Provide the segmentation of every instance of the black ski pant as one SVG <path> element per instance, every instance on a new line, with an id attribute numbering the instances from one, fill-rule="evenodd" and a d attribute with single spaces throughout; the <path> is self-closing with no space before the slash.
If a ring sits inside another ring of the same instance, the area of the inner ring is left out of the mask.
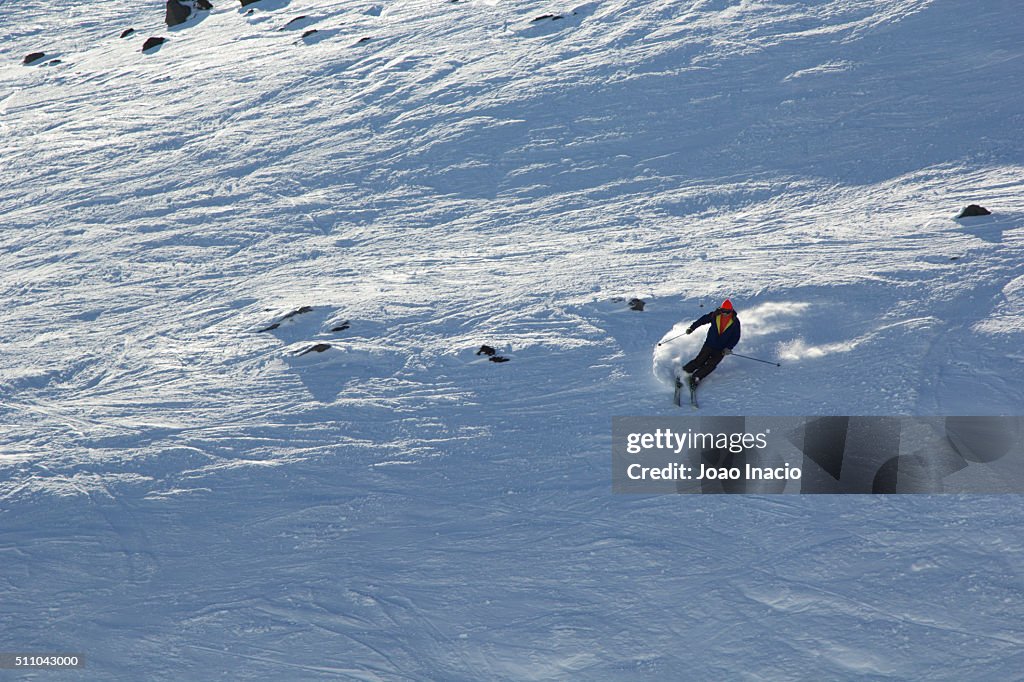
<path id="1" fill-rule="evenodd" d="M 724 357 L 724 353 L 721 349 L 717 349 L 705 344 L 701 349 L 697 356 L 689 362 L 683 368 L 684 372 L 693 374 L 700 381 L 714 370 Z"/>

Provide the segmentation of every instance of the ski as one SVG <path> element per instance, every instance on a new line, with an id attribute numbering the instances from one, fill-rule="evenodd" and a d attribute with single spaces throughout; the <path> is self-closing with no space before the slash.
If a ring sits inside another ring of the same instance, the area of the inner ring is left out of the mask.
<path id="1" fill-rule="evenodd" d="M 679 377 L 676 375 L 675 380 L 674 396 L 673 401 L 676 406 L 681 406 L 681 393 L 682 383 Z"/>
<path id="2" fill-rule="evenodd" d="M 696 395 L 696 384 L 691 376 L 688 382 L 690 393 L 690 399 L 691 405 L 694 409 L 698 409 L 699 406 Z"/>

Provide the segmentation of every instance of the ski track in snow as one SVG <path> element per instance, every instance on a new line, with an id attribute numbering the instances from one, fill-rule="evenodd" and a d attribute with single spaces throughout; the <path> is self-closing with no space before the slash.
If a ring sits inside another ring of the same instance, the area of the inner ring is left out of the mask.
<path id="1" fill-rule="evenodd" d="M 1022 666 L 1021 507 L 1008 497 L 613 498 L 608 469 L 612 415 L 676 413 L 667 376 L 698 350 L 704 331 L 656 346 L 730 296 L 745 330 L 738 352 L 783 363 L 779 368 L 729 357 L 701 388 L 701 414 L 1017 414 L 1024 399 L 1024 173 L 1021 149 L 1024 15 L 1006 3 L 857 0 L 778 4 L 721 1 L 552 3 L 262 1 L 246 9 L 221 1 L 203 19 L 167 30 L 160 7 L 31 0 L 0 5 L 0 398 L 0 651 L 82 651 L 96 679 L 430 679 L 1001 679 Z M 984 203 L 993 216 L 953 221 L 966 203 Z M 474 354 L 486 342 L 511 361 L 500 365 Z M 54 66 L 20 65 L 35 50 L 62 61 Z M 147 36 L 170 38 L 158 51 L 140 53 Z M 648 303 L 642 314 L 626 307 L 633 295 Z"/>

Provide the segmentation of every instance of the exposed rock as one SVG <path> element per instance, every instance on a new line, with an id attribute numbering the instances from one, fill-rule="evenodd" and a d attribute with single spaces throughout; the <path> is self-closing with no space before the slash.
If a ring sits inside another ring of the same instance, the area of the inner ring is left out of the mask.
<path id="1" fill-rule="evenodd" d="M 319 31 L 316 29 L 309 29 L 302 34 L 302 38 L 305 38 L 313 35 L 318 33 Z"/>
<path id="2" fill-rule="evenodd" d="M 495 356 L 497 352 L 494 348 L 486 344 L 481 346 L 479 350 L 476 353 L 476 355 L 480 355 Z"/>
<path id="3" fill-rule="evenodd" d="M 313 307 L 309 306 L 301 306 L 301 307 L 286 314 L 282 319 L 288 319 L 294 316 L 301 314 L 307 313 L 313 311 Z"/>
<path id="4" fill-rule="evenodd" d="M 956 217 L 957 219 L 967 217 L 971 217 L 991 215 L 991 212 L 980 205 L 972 204 L 964 208 Z"/>
<path id="5" fill-rule="evenodd" d="M 534 23 L 547 20 L 554 21 L 560 20 L 564 18 L 562 15 L 552 14 L 544 14 L 536 17 L 531 21 Z"/>
<path id="6" fill-rule="evenodd" d="M 636 311 L 643 311 L 645 306 L 645 302 L 638 298 L 632 298 L 628 303 L 630 309 Z"/>
<path id="7" fill-rule="evenodd" d="M 145 52 L 152 49 L 160 46 L 165 43 L 167 39 L 163 37 L 150 37 L 143 43 L 142 51 Z"/>
<path id="8" fill-rule="evenodd" d="M 354 44 L 357 45 L 362 44 L 370 41 L 373 39 L 370 37 L 362 37 Z"/>
<path id="9" fill-rule="evenodd" d="M 317 343 L 311 347 L 301 352 L 296 354 L 297 357 L 300 357 L 312 352 L 321 353 L 331 348 L 331 345 L 326 343 Z"/>
<path id="10" fill-rule="evenodd" d="M 259 1 L 260 0 L 240 0 L 242 8 L 243 7 L 252 4 Z"/>
<path id="11" fill-rule="evenodd" d="M 133 28 L 129 28 L 125 30 L 120 34 L 120 38 L 125 38 L 135 33 L 135 29 Z"/>
<path id="12" fill-rule="evenodd" d="M 176 26 L 185 22 L 197 11 L 203 10 L 206 11 L 213 9 L 212 4 L 207 0 L 167 0 L 166 8 L 165 21 L 168 27 Z"/>
<path id="13" fill-rule="evenodd" d="M 280 30 L 286 29 L 299 22 L 308 18 L 306 15 L 302 15 L 295 17 L 287 22 Z"/>
<path id="14" fill-rule="evenodd" d="M 332 328 L 331 331 L 334 332 L 339 332 L 347 330 L 350 328 L 350 323 L 347 321 L 339 325 Z"/>
<path id="15" fill-rule="evenodd" d="M 176 0 L 167 0 L 166 5 L 165 22 L 168 27 L 172 27 L 184 23 L 191 15 L 193 11 L 191 3 L 187 4 Z"/>
<path id="16" fill-rule="evenodd" d="M 275 330 L 275 329 L 279 328 L 282 322 L 293 317 L 313 311 L 313 307 L 309 306 L 302 306 L 299 308 L 291 311 L 282 316 L 278 321 L 256 332 L 258 333 Z"/>
<path id="17" fill-rule="evenodd" d="M 24 57 L 23 61 L 23 65 L 29 65 L 36 62 L 45 57 L 45 53 L 41 52 L 35 52 L 29 54 Z"/>
<path id="18" fill-rule="evenodd" d="M 508 362 L 510 359 L 505 357 L 496 355 L 489 357 L 489 361 L 497 363 L 501 363 Z"/>

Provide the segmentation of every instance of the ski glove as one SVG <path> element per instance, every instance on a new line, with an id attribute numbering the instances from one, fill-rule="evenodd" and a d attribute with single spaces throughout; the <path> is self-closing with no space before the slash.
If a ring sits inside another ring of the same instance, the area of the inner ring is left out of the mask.
<path id="1" fill-rule="evenodd" d="M 692 333 L 694 330 L 694 326 L 693 328 L 692 326 L 687 328 L 685 333 L 688 335 Z"/>
<path id="2" fill-rule="evenodd" d="M 722 351 L 723 355 L 730 355 L 732 354 L 732 350 L 729 348 L 724 348 Z"/>

